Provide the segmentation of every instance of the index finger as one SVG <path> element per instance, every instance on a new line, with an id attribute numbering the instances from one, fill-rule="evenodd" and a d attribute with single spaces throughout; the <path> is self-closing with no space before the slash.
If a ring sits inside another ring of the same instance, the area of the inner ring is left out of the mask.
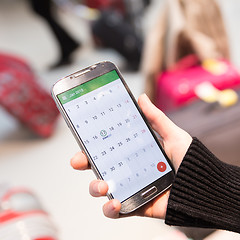
<path id="1" fill-rule="evenodd" d="M 77 170 L 84 170 L 89 169 L 91 168 L 87 158 L 85 154 L 82 152 L 78 152 L 71 158 L 70 162 L 72 167 Z"/>

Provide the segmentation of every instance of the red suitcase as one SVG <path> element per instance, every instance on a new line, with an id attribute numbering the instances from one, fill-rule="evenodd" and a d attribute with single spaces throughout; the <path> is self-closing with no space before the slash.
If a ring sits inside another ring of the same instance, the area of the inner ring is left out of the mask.
<path id="1" fill-rule="evenodd" d="M 46 137 L 50 136 L 53 132 L 56 120 L 59 112 L 58 111 L 53 100 L 52 101 L 51 95 L 40 86 L 37 82 L 34 73 L 29 66 L 23 59 L 5 54 L 0 54 L 0 105 L 12 115 L 34 132 L 36 134 L 42 137 Z"/>

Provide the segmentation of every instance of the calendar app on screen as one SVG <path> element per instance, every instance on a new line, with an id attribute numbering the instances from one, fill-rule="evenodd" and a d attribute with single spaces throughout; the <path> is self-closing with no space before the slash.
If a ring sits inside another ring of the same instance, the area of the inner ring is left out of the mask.
<path id="1" fill-rule="evenodd" d="M 149 129 L 131 98 L 120 78 L 115 70 L 93 79 L 58 95 L 58 97 L 65 111 L 69 117 L 84 146 L 103 179 L 108 183 L 109 188 L 109 192 L 115 198 L 122 202 L 142 189 L 171 171 L 171 168 Z"/>

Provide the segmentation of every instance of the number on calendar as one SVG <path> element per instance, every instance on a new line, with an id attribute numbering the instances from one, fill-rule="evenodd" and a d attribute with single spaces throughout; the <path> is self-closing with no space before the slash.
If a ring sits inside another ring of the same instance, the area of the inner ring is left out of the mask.
<path id="1" fill-rule="evenodd" d="M 107 152 L 106 151 L 102 151 L 101 154 L 103 156 L 107 154 Z"/>
<path id="2" fill-rule="evenodd" d="M 98 139 L 98 136 L 94 135 L 96 136 L 93 136 L 93 139 L 96 140 Z"/>
<path id="3" fill-rule="evenodd" d="M 111 146 L 110 149 L 110 151 L 113 151 L 115 149 L 114 146 Z"/>
<path id="4" fill-rule="evenodd" d="M 120 122 L 116 124 L 118 125 L 116 126 L 121 127 L 122 125 L 122 123 Z"/>
<path id="5" fill-rule="evenodd" d="M 108 129 L 111 131 L 115 130 L 114 129 L 114 127 L 112 126 Z"/>
<path id="6" fill-rule="evenodd" d="M 122 142 L 118 142 L 118 145 L 119 147 L 123 145 L 123 143 Z"/>
<path id="7" fill-rule="evenodd" d="M 115 167 L 114 166 L 110 168 L 111 171 L 115 171 Z"/>

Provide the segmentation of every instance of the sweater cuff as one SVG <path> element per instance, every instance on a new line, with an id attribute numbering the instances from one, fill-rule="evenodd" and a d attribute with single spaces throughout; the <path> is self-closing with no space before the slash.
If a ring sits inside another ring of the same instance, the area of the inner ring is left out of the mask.
<path id="1" fill-rule="evenodd" d="M 217 159 L 197 138 L 194 138 L 184 158 L 173 183 L 169 199 L 165 223 L 171 225 L 191 227 L 199 227 L 221 229 L 240 232 L 240 168 L 226 164 Z"/>

